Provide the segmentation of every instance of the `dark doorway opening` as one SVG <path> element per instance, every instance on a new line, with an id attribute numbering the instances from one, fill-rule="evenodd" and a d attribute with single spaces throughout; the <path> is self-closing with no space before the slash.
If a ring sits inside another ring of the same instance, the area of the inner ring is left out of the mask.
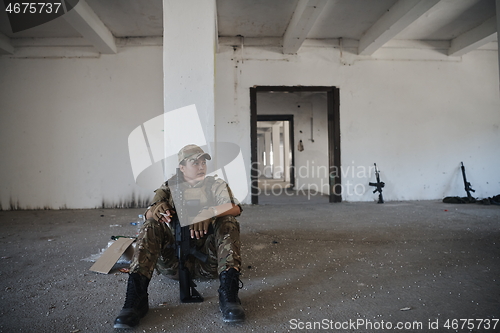
<path id="1" fill-rule="evenodd" d="M 259 115 L 257 111 L 258 107 L 258 95 L 262 93 L 285 92 L 289 93 L 302 92 L 321 92 L 326 93 L 328 140 L 328 174 L 329 202 L 342 202 L 341 190 L 335 190 L 341 188 L 340 169 L 341 162 L 340 159 L 340 140 L 339 89 L 335 87 L 315 86 L 308 87 L 300 86 L 257 86 L 250 88 L 251 122 L 251 148 L 252 170 L 251 169 L 252 194 L 251 198 L 252 204 L 258 204 L 259 184 L 259 176 L 261 172 L 259 168 L 258 131 L 258 121 L 264 121 L 269 118 L 272 121 L 280 121 L 285 119 L 290 119 L 290 115 Z M 293 167 L 290 173 L 290 180 L 293 176 L 293 184 L 295 187 L 295 161 L 294 154 L 292 154 Z M 292 126 L 290 142 L 291 149 L 296 146 L 294 139 L 294 131 Z"/>

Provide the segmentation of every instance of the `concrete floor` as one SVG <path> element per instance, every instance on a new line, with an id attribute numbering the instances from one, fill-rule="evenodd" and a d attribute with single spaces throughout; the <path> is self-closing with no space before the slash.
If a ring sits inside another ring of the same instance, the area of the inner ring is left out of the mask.
<path id="1" fill-rule="evenodd" d="M 205 298 L 205 302 L 198 304 L 179 304 L 177 282 L 161 276 L 154 276 L 150 286 L 150 311 L 135 332 L 293 332 L 319 321 L 322 326 L 307 331 L 350 332 L 385 332 L 390 324 L 394 327 L 400 322 L 411 330 L 391 330 L 395 332 L 471 332 L 458 321 L 458 330 L 444 327 L 447 320 L 472 319 L 473 332 L 499 332 L 500 324 L 487 330 L 483 323 L 478 329 L 480 319 L 500 319 L 500 206 L 443 204 L 439 201 L 371 203 L 349 203 L 331 204 L 319 197 L 308 200 L 296 196 L 275 201 L 263 198 L 268 204 L 245 207 L 241 218 L 244 265 L 243 288 L 240 293 L 247 316 L 246 324 L 230 325 L 222 323 L 218 307 L 217 293 L 218 281 L 198 281 L 198 289 Z M 83 260 L 105 248 L 111 235 L 133 235 L 136 229 L 130 224 L 143 209 L 28 211 L 0 211 L 1 262 L 0 279 L 0 332 L 113 332 L 113 321 L 124 302 L 127 275 L 115 271 L 107 275 L 88 271 L 93 262 Z M 437 330 L 428 329 L 430 324 L 439 326 Z"/>

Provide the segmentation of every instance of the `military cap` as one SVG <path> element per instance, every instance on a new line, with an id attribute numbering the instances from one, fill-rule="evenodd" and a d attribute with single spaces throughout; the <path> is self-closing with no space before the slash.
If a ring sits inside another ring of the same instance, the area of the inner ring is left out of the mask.
<path id="1" fill-rule="evenodd" d="M 189 159 L 190 160 L 196 160 L 202 157 L 204 157 L 209 160 L 211 160 L 211 156 L 207 153 L 206 153 L 198 146 L 194 144 L 189 144 L 182 148 L 181 149 L 178 153 L 178 159 L 179 163 L 180 163 L 185 160 Z"/>

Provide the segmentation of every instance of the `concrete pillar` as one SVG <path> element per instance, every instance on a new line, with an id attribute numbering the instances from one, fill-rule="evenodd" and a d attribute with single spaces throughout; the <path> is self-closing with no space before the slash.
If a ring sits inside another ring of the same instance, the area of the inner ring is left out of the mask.
<path id="1" fill-rule="evenodd" d="M 167 163 L 171 155 L 171 151 L 190 143 L 201 145 L 208 144 L 215 141 L 214 87 L 215 83 L 216 25 L 216 0 L 163 0 L 164 30 L 163 44 L 164 104 L 165 132 L 176 131 L 183 137 L 175 142 L 174 138 L 165 135 L 165 147 Z M 196 105 L 197 115 L 193 107 L 184 109 L 180 112 L 171 112 L 192 105 Z M 201 128 L 204 133 L 199 133 Z"/>
<path id="2" fill-rule="evenodd" d="M 272 135 L 273 157 L 273 179 L 276 179 L 281 178 L 281 171 L 282 171 L 280 166 L 281 164 L 280 151 L 280 122 L 277 123 L 272 126 Z"/>
<path id="3" fill-rule="evenodd" d="M 271 153 L 270 155 L 271 149 L 271 131 L 266 131 L 264 136 L 265 140 L 265 148 L 266 160 L 266 164 L 264 168 L 265 171 L 264 174 L 267 177 L 272 177 L 272 171 L 271 169 L 272 167 L 270 163 L 271 159 Z"/>
<path id="4" fill-rule="evenodd" d="M 259 134 L 257 138 L 257 147 L 258 159 L 259 165 L 258 163 L 259 176 L 264 174 L 264 159 L 263 155 L 265 154 L 265 135 L 261 134 Z"/>
<path id="5" fill-rule="evenodd" d="M 500 0 L 496 0 L 496 11 L 497 29 L 497 35 L 498 45 L 500 45 Z M 499 90 L 500 88 L 500 49 L 498 53 L 499 71 Z"/>
<path id="6" fill-rule="evenodd" d="M 283 123 L 284 127 L 283 134 L 284 159 L 284 181 L 290 181 L 290 153 L 289 155 L 290 147 L 289 121 L 284 121 Z"/>

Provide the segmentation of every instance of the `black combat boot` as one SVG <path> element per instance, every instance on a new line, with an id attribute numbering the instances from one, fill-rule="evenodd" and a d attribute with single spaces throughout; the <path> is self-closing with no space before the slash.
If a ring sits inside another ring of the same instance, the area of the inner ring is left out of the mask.
<path id="1" fill-rule="evenodd" d="M 130 328 L 139 324 L 139 320 L 146 315 L 149 309 L 147 289 L 150 281 L 150 279 L 138 273 L 131 273 L 128 280 L 126 298 L 125 303 L 114 323 L 114 328 Z"/>
<path id="2" fill-rule="evenodd" d="M 238 296 L 238 291 L 243 287 L 240 287 L 239 272 L 233 268 L 228 269 L 220 274 L 219 302 L 220 309 L 223 316 L 223 321 L 229 323 L 242 322 L 245 318 L 245 314 Z"/>

